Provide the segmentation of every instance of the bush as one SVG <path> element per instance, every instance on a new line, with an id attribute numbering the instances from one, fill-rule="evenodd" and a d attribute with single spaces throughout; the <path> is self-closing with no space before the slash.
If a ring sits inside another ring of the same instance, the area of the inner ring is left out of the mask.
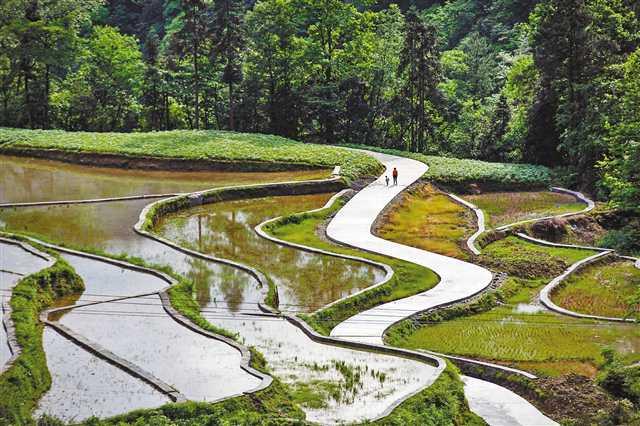
<path id="1" fill-rule="evenodd" d="M 635 402 L 640 402 L 640 366 L 634 366 L 628 367 L 623 365 L 616 353 L 609 348 L 602 351 L 605 361 L 602 367 L 602 371 L 598 378 L 598 383 L 615 396 L 625 398 Z"/>
<path id="2" fill-rule="evenodd" d="M 619 252 L 624 253 L 640 253 L 640 223 L 633 223 L 622 227 L 624 228 L 609 231 L 596 243 L 600 246 L 614 249 Z"/>

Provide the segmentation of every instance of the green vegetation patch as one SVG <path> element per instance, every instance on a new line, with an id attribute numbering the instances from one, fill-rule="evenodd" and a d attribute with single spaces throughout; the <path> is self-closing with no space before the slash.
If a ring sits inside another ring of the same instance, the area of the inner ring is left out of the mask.
<path id="1" fill-rule="evenodd" d="M 277 136 L 259 134 L 209 130 L 197 131 L 183 130 L 141 133 L 102 133 L 12 129 L 0 127 L 0 149 L 6 148 L 20 150 L 49 150 L 97 154 L 115 154 L 133 157 L 150 157 L 172 159 L 212 160 L 237 162 L 248 161 L 297 164 L 303 166 L 332 168 L 337 165 L 341 166 L 343 175 L 349 179 L 380 174 L 382 167 L 379 162 L 365 154 L 328 146 L 302 143 Z"/>
<path id="2" fill-rule="evenodd" d="M 533 243 L 514 236 L 510 236 L 491 243 L 484 248 L 478 259 L 480 263 L 492 269 L 504 272 L 517 277 L 533 279 L 538 278 L 550 279 L 560 274 L 572 264 L 596 253 L 587 250 L 547 246 Z"/>
<path id="3" fill-rule="evenodd" d="M 322 223 L 345 204 L 346 200 L 341 198 L 328 208 L 312 213 L 305 213 L 286 216 L 265 226 L 265 231 L 277 238 L 288 241 L 337 253 L 362 257 L 389 265 L 395 272 L 394 276 L 389 282 L 344 300 L 324 309 L 302 317 L 318 332 L 327 336 L 333 327 L 344 320 L 362 311 L 387 302 L 399 299 L 425 291 L 436 285 L 439 281 L 439 277 L 431 270 L 414 264 L 337 245 L 329 242 L 320 237 L 316 231 Z"/>
<path id="4" fill-rule="evenodd" d="M 377 234 L 383 238 L 394 241 L 401 240 L 404 244 L 445 255 L 462 259 L 466 259 L 470 256 L 462 247 L 464 240 L 474 232 L 472 227 L 473 221 L 470 210 L 455 202 L 451 198 L 435 189 L 431 184 L 425 184 L 404 195 L 399 203 L 393 206 L 381 220 L 382 224 L 377 230 Z"/>
<path id="5" fill-rule="evenodd" d="M 548 186 L 552 179 L 552 173 L 550 169 L 544 166 L 524 164 L 498 163 L 467 159 L 461 159 L 428 155 L 391 149 L 386 149 L 370 146 L 348 145 L 355 148 L 360 148 L 414 159 L 425 163 L 430 167 L 423 177 L 433 181 L 464 190 L 470 184 L 484 184 L 494 187 L 538 188 Z"/>
<path id="6" fill-rule="evenodd" d="M 485 214 L 487 221 L 491 226 L 496 227 L 524 220 L 534 219 L 548 216 L 581 211 L 586 206 L 570 195 L 545 191 L 525 191 L 523 192 L 495 192 L 476 195 L 469 195 L 464 198 L 477 205 Z"/>
<path id="7" fill-rule="evenodd" d="M 570 310 L 587 314 L 616 317 L 625 317 L 630 313 L 629 300 L 637 291 L 640 286 L 640 269 L 636 268 L 632 261 L 615 261 L 604 263 L 600 262 L 588 266 L 573 274 L 558 288 L 552 293 L 552 300 L 558 305 Z"/>
<path id="8" fill-rule="evenodd" d="M 32 412 L 41 396 L 48 390 L 51 384 L 51 378 L 48 370 L 42 342 L 43 325 L 38 320 L 40 312 L 52 304 L 56 299 L 83 291 L 84 283 L 68 263 L 56 256 L 56 263 L 50 267 L 21 279 L 14 288 L 10 302 L 12 310 L 11 317 L 15 327 L 17 342 L 23 350 L 12 366 L 0 376 L 0 423 L 9 425 L 30 423 Z"/>
<path id="9" fill-rule="evenodd" d="M 435 312 L 415 322 L 405 321 L 390 329 L 386 336 L 389 343 L 411 349 L 425 349 L 495 361 L 534 371 L 542 375 L 557 375 L 572 372 L 587 373 L 603 361 L 601 350 L 610 346 L 620 351 L 625 362 L 640 361 L 640 329 L 634 325 L 605 323 L 568 317 L 555 314 L 532 302 L 542 287 L 546 284 L 546 280 L 537 280 L 510 278 L 498 293 L 486 295 L 472 303 Z"/>

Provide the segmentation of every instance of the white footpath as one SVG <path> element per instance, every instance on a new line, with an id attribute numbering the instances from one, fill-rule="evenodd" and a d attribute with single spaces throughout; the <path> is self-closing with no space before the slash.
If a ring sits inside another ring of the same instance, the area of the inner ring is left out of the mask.
<path id="1" fill-rule="evenodd" d="M 327 235 L 335 241 L 361 249 L 414 263 L 428 268 L 439 274 L 440 282 L 434 288 L 419 294 L 379 306 L 359 313 L 337 325 L 330 334 L 335 337 L 376 344 L 383 344 L 383 335 L 386 329 L 395 323 L 417 312 L 470 297 L 486 288 L 492 281 L 491 272 L 479 266 L 456 259 L 382 239 L 373 235 L 371 229 L 376 219 L 385 207 L 402 191 L 417 180 L 428 170 L 428 166 L 416 160 L 368 151 L 386 167 L 385 174 L 359 192 L 340 209 L 327 227 Z M 524 399 L 507 389 L 485 381 L 464 377 L 465 392 L 472 410 L 491 425 L 509 425 L 540 426 L 556 424 Z M 392 172 L 394 166 L 398 171 L 398 185 L 393 185 Z M 389 187 L 385 182 L 385 175 L 389 177 Z"/>

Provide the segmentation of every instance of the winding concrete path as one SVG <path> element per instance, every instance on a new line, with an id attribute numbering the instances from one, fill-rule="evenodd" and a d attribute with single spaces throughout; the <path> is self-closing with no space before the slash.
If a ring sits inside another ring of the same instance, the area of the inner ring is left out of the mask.
<path id="1" fill-rule="evenodd" d="M 428 169 L 427 165 L 416 160 L 377 153 L 370 153 L 386 166 L 389 175 L 395 166 L 399 172 L 399 185 L 386 187 L 382 176 L 357 194 L 337 213 L 327 228 L 327 234 L 332 240 L 361 249 L 411 262 L 432 269 L 440 278 L 440 283 L 435 287 L 425 292 L 364 311 L 344 321 L 333 329 L 331 335 L 371 343 L 382 344 L 384 331 L 395 323 L 415 313 L 441 305 L 447 304 L 471 297 L 488 287 L 492 280 L 492 273 L 482 267 L 456 259 L 386 240 L 373 235 L 371 229 L 376 219 L 385 207 L 402 191 L 421 177 Z"/>
<path id="2" fill-rule="evenodd" d="M 415 182 L 428 170 L 428 166 L 416 160 L 378 153 L 369 153 L 386 166 L 385 174 L 390 175 L 393 168 L 397 167 L 399 174 L 398 185 L 386 187 L 383 175 L 353 197 L 335 216 L 327 227 L 327 235 L 334 241 L 368 251 L 412 262 L 434 270 L 441 278 L 440 283 L 432 289 L 416 295 L 382 305 L 357 314 L 337 325 L 331 332 L 332 337 L 382 345 L 384 332 L 393 324 L 415 313 L 468 298 L 480 292 L 489 286 L 492 280 L 491 272 L 477 265 L 382 239 L 372 234 L 372 228 L 376 219 L 387 205 L 408 186 Z M 505 388 L 477 379 L 463 377 L 466 395 L 472 410 L 491 425 L 506 425 L 541 426 L 556 424 L 523 398 Z"/>

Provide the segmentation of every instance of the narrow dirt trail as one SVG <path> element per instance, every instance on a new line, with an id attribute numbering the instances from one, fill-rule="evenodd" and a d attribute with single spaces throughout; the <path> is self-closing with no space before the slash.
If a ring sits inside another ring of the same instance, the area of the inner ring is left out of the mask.
<path id="1" fill-rule="evenodd" d="M 355 195 L 335 216 L 327 227 L 327 235 L 337 242 L 368 251 L 415 263 L 433 270 L 442 278 L 437 286 L 426 292 L 375 307 L 357 314 L 337 325 L 331 332 L 331 336 L 367 343 L 382 344 L 384 332 L 393 324 L 415 313 L 473 296 L 490 285 L 492 278 L 491 272 L 477 265 L 382 239 L 372 234 L 372 228 L 376 219 L 387 205 L 408 186 L 418 180 L 428 169 L 427 165 L 416 160 L 384 154 L 369 152 L 386 167 L 385 174 Z M 472 410 L 491 425 L 510 425 L 539 426 L 556 424 L 523 398 L 503 387 L 470 377 L 463 377 L 466 395 Z M 390 176 L 394 167 L 399 171 L 398 185 L 386 186 L 385 175 Z"/>

